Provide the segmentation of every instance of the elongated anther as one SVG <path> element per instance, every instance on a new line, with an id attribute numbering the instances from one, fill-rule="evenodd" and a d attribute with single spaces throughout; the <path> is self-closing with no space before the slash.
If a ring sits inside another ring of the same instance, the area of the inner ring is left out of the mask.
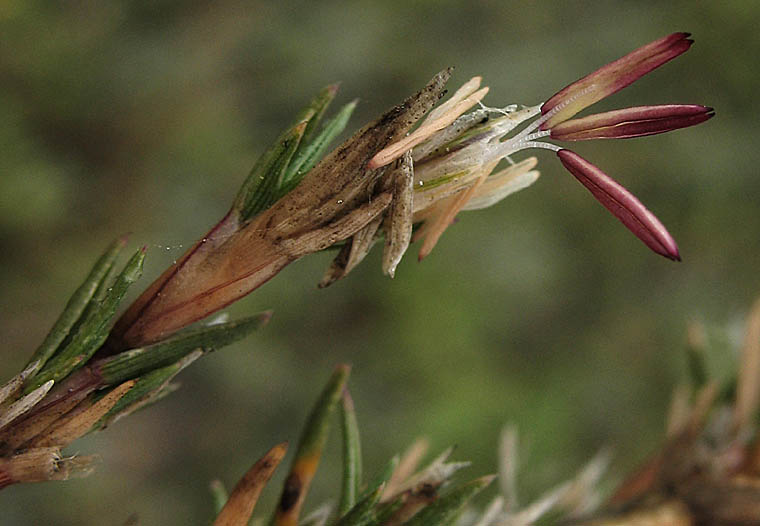
<path id="1" fill-rule="evenodd" d="M 661 222 L 634 196 L 626 189 L 594 165 L 570 150 L 562 149 L 557 152 L 558 157 L 567 170 L 592 193 L 595 198 L 616 217 L 635 235 L 656 253 L 675 261 L 680 261 L 680 255 L 675 241 Z"/>
<path id="2" fill-rule="evenodd" d="M 688 50 L 694 41 L 688 38 L 690 33 L 674 33 L 639 48 L 619 59 L 606 65 L 562 89 L 544 103 L 541 109 L 542 114 L 555 113 L 541 125 L 541 130 L 546 130 L 570 118 L 585 108 L 622 89 L 646 74 Z"/>
<path id="3" fill-rule="evenodd" d="M 687 105 L 672 104 L 634 107 L 597 114 L 577 119 L 572 119 L 561 123 L 551 129 L 550 138 L 558 140 L 571 141 L 613 138 L 631 138 L 662 133 L 699 124 L 711 118 L 715 115 L 713 108 L 697 105 Z"/>

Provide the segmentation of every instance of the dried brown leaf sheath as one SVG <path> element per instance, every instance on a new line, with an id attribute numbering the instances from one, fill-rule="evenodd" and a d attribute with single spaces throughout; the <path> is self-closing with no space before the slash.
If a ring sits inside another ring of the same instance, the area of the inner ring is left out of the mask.
<path id="1" fill-rule="evenodd" d="M 214 526 L 243 526 L 248 524 L 255 506 L 262 491 L 287 451 L 287 443 L 281 443 L 272 448 L 265 456 L 255 463 L 236 485 L 225 505 L 214 522 Z"/>
<path id="2" fill-rule="evenodd" d="M 117 323 L 108 346 L 110 352 L 156 341 L 244 296 L 274 276 L 288 264 L 305 255 L 323 249 L 356 233 L 384 211 L 391 201 L 391 190 L 380 184 L 385 168 L 371 169 L 366 166 L 376 153 L 404 136 L 415 123 L 437 103 L 444 93 L 444 86 L 450 75 L 450 70 L 444 70 L 435 76 L 425 88 L 362 129 L 326 157 L 307 174 L 298 186 L 262 213 L 243 224 L 233 210 L 142 294 Z"/>

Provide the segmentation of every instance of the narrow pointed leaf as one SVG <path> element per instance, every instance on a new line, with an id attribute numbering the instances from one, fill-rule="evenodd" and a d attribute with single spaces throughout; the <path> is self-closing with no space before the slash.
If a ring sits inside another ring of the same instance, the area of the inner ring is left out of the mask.
<path id="1" fill-rule="evenodd" d="M 317 132 L 317 128 L 326 111 L 337 94 L 339 89 L 339 83 L 335 83 L 327 86 L 322 89 L 299 114 L 296 120 L 297 122 L 304 121 L 309 121 L 304 133 L 303 140 L 299 149 L 312 140 Z"/>
<path id="2" fill-rule="evenodd" d="M 386 479 L 379 479 L 383 481 L 387 480 L 383 500 L 390 498 L 395 494 L 399 492 L 399 488 L 415 473 L 420 462 L 429 449 L 430 445 L 428 440 L 424 438 L 418 438 L 403 454 L 401 457 L 392 459 L 387 469 L 393 469 L 387 475 Z"/>
<path id="3" fill-rule="evenodd" d="M 275 144 L 260 157 L 239 192 L 232 209 L 239 214 L 242 221 L 246 221 L 270 206 L 286 192 L 285 188 L 292 188 L 298 181 L 293 182 L 294 177 L 301 172 L 298 180 L 309 170 L 304 168 L 304 163 L 312 159 L 310 155 L 321 154 L 314 151 L 328 146 L 320 142 L 316 149 L 311 141 L 318 124 L 327 108 L 337 93 L 338 85 L 334 84 L 323 89 L 298 116 L 296 125 L 282 134 Z M 326 140 L 324 130 L 314 142 Z"/>
<path id="4" fill-rule="evenodd" d="M 278 191 L 278 197 L 284 195 L 297 185 L 306 173 L 313 168 L 324 155 L 332 142 L 345 128 L 358 102 L 354 101 L 341 108 L 337 115 L 328 121 L 325 126 L 313 140 L 306 145 L 303 144 L 306 139 L 302 140 L 301 145 L 296 153 L 283 178 L 283 182 Z"/>
<path id="5" fill-rule="evenodd" d="M 641 202 L 626 189 L 603 172 L 598 168 L 570 150 L 562 149 L 557 152 L 558 157 L 567 170 L 587 188 L 598 201 L 616 217 L 636 236 L 655 252 L 672 260 L 680 261 L 680 257 L 676 243 L 664 226 Z"/>
<path id="6" fill-rule="evenodd" d="M 470 466 L 470 462 L 465 461 L 461 462 L 446 462 L 455 448 L 450 447 L 433 460 L 429 465 L 404 481 L 396 490 L 399 493 L 409 490 L 416 490 L 428 486 L 437 487 L 448 481 L 457 471 Z"/>
<path id="7" fill-rule="evenodd" d="M 137 378 L 134 387 L 122 397 L 96 425 L 98 429 L 105 428 L 121 418 L 130 414 L 151 404 L 168 393 L 166 389 L 171 389 L 173 384 L 169 384 L 179 372 L 204 354 L 202 350 L 195 350 L 173 364 L 154 370 Z"/>
<path id="8" fill-rule="evenodd" d="M 71 339 L 68 345 L 53 357 L 38 375 L 34 377 L 26 390 L 31 390 L 51 379 L 60 380 L 85 363 L 93 355 L 106 339 L 108 335 L 110 322 L 120 302 L 123 298 L 131 284 L 140 278 L 142 271 L 145 254 L 144 248 L 133 255 L 108 291 L 105 297 L 87 319 L 79 327 L 78 331 Z"/>
<path id="9" fill-rule="evenodd" d="M 252 466 L 246 474 L 242 477 L 233 490 L 215 521 L 213 526 L 247 526 L 261 492 L 271 477 L 287 451 L 287 443 L 281 443 L 274 447 Z"/>
<path id="10" fill-rule="evenodd" d="M 16 419 L 30 410 L 42 400 L 52 387 L 54 383 L 52 379 L 44 383 L 7 407 L 3 411 L 0 415 L 0 429 L 5 427 Z"/>
<path id="11" fill-rule="evenodd" d="M 363 498 L 355 505 L 351 507 L 346 514 L 341 517 L 335 526 L 366 526 L 375 521 L 375 506 L 379 501 L 384 488 L 381 484 L 380 486 Z"/>
<path id="12" fill-rule="evenodd" d="M 341 517 L 355 505 L 359 492 L 362 475 L 362 465 L 359 430 L 353 401 L 348 391 L 345 390 L 342 397 L 341 412 L 341 418 L 343 438 L 343 479 L 341 500 L 338 510 Z"/>
<path id="13" fill-rule="evenodd" d="M 551 138 L 558 140 L 571 141 L 610 138 L 631 138 L 657 134 L 691 126 L 701 123 L 711 118 L 715 115 L 713 108 L 697 105 L 684 105 L 673 104 L 665 105 L 634 107 L 597 114 L 577 119 L 572 119 L 561 123 L 551 129 Z"/>
<path id="14" fill-rule="evenodd" d="M 388 494 L 388 484 L 399 465 L 400 461 L 400 455 L 396 455 L 390 459 L 384 467 L 382 471 L 378 474 L 368 486 L 368 489 L 363 492 L 359 498 L 359 500 L 363 499 L 377 487 L 383 486 L 384 488 L 383 501 Z"/>
<path id="15" fill-rule="evenodd" d="M 455 522 L 470 499 L 491 483 L 495 477 L 493 476 L 485 476 L 467 483 L 453 490 L 419 512 L 406 523 L 407 526 L 427 526 L 431 525 L 442 526 L 447 526 Z"/>
<path id="16" fill-rule="evenodd" d="M 651 71 L 688 50 L 693 41 L 688 38 L 690 33 L 674 33 L 635 50 L 621 58 L 608 64 L 562 89 L 543 104 L 540 112 L 545 115 L 552 111 L 552 116 L 540 126 L 542 130 L 550 129 L 557 124 L 568 119 L 590 105 L 624 88 Z"/>
<path id="17" fill-rule="evenodd" d="M 220 513 L 224 507 L 229 497 L 228 493 L 223 483 L 220 480 L 216 479 L 210 483 L 209 488 L 213 501 L 214 510 L 216 515 Z"/>
<path id="18" fill-rule="evenodd" d="M 28 364 L 25 369 L 15 376 L 0 388 L 0 405 L 8 399 L 14 398 L 23 385 L 24 382 L 39 369 L 38 362 L 33 361 Z"/>
<path id="19" fill-rule="evenodd" d="M 79 411 L 75 410 L 65 415 L 31 443 L 31 447 L 40 447 L 57 446 L 64 447 L 89 431 L 126 393 L 131 389 L 135 382 L 130 380 L 114 388 L 97 401 Z"/>
<path id="20" fill-rule="evenodd" d="M 31 357 L 29 363 L 38 362 L 36 367 L 37 371 L 43 367 L 49 358 L 53 355 L 70 332 L 72 328 L 82 315 L 96 292 L 107 276 L 121 250 L 126 243 L 126 238 L 122 237 L 112 243 L 96 262 L 85 280 L 77 289 L 68 301 L 64 310 L 42 343 Z"/>
<path id="21" fill-rule="evenodd" d="M 199 348 L 207 350 L 220 348 L 226 346 L 243 338 L 264 325 L 270 320 L 272 315 L 271 310 L 254 316 L 235 321 L 207 326 L 201 328 L 184 331 L 173 336 L 166 340 L 143 348 L 130 350 L 104 359 L 92 366 L 101 374 L 105 385 L 114 384 L 175 362 L 192 351 Z"/>
<path id="22" fill-rule="evenodd" d="M 12 451 L 18 449 L 37 436 L 54 422 L 58 420 L 78 405 L 89 395 L 93 392 L 94 387 L 84 387 L 86 388 L 67 390 L 66 395 L 51 401 L 46 400 L 38 405 L 32 412 L 0 433 L 0 451 Z"/>
<path id="23" fill-rule="evenodd" d="M 309 119 L 313 117 L 313 112 L 293 127 L 283 133 L 271 147 L 257 161 L 240 190 L 232 208 L 233 212 L 237 213 L 243 223 L 272 205 L 277 199 L 279 189 L 288 166 L 299 145 L 308 124 Z"/>
<path id="24" fill-rule="evenodd" d="M 501 494 L 505 497 L 505 502 L 506 510 L 514 512 L 518 509 L 517 476 L 519 468 L 519 451 L 518 447 L 519 441 L 516 425 L 508 425 L 503 428 L 500 435 L 499 452 L 499 482 Z"/>
<path id="25" fill-rule="evenodd" d="M 300 439 L 298 448 L 275 513 L 274 522 L 275 526 L 296 526 L 301 508 L 319 463 L 326 440 L 329 428 L 329 421 L 340 399 L 348 378 L 350 367 L 346 365 L 340 365 L 336 369 L 312 411 Z"/>

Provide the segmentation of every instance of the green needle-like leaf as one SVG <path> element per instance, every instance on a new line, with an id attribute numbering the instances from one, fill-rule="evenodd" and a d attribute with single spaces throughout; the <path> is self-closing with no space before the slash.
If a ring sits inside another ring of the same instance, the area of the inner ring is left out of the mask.
<path id="1" fill-rule="evenodd" d="M 214 510 L 214 514 L 217 515 L 221 512 L 228 499 L 229 495 L 223 483 L 220 480 L 216 479 L 210 483 L 209 488 L 212 497 Z"/>
<path id="2" fill-rule="evenodd" d="M 296 121 L 309 120 L 308 124 L 303 137 L 304 144 L 309 142 L 313 137 L 319 123 L 331 102 L 335 97 L 337 93 L 339 84 L 333 84 L 327 86 L 320 91 L 301 112 Z M 310 114 L 314 116 L 309 118 Z"/>
<path id="3" fill-rule="evenodd" d="M 299 145 L 308 124 L 309 119 L 313 117 L 313 113 L 305 119 L 283 133 L 271 147 L 257 161 L 240 190 L 232 207 L 233 211 L 237 212 L 243 223 L 267 208 L 276 201 L 283 177 L 291 160 Z"/>
<path id="4" fill-rule="evenodd" d="M 408 526 L 446 526 L 454 523 L 467 503 L 472 497 L 490 484 L 495 477 L 493 476 L 485 476 L 469 482 L 455 489 L 424 508 L 410 519 L 406 524 Z"/>
<path id="5" fill-rule="evenodd" d="M 342 107 L 336 116 L 329 120 L 314 140 L 307 144 L 303 141 L 287 170 L 283 178 L 283 182 L 277 197 L 281 197 L 293 189 L 324 155 L 332 142 L 345 128 L 358 102 L 354 101 Z"/>
<path id="6" fill-rule="evenodd" d="M 299 115 L 296 125 L 282 134 L 275 143 L 260 157 L 240 190 L 232 208 L 238 213 L 242 222 L 246 221 L 267 208 L 297 185 L 306 173 L 312 168 L 325 152 L 331 141 L 344 129 L 356 103 L 345 106 L 317 135 L 317 126 L 327 108 L 337 93 L 337 85 L 331 85 L 322 90 Z"/>
<path id="7" fill-rule="evenodd" d="M 217 349 L 228 345 L 243 338 L 269 321 L 272 315 L 271 310 L 243 319 L 184 331 L 177 334 L 164 341 L 142 348 L 129 350 L 104 359 L 92 367 L 100 374 L 105 385 L 121 382 L 175 362 L 192 351 L 199 348 L 206 350 Z"/>
<path id="8" fill-rule="evenodd" d="M 301 508 L 318 465 L 327 438 L 329 427 L 329 420 L 336 407 L 344 389 L 350 372 L 350 367 L 346 365 L 340 365 L 336 369 L 312 411 L 299 441 L 299 445 L 283 490 L 273 521 L 276 526 L 296 526 Z"/>
<path id="9" fill-rule="evenodd" d="M 372 492 L 366 496 L 355 505 L 351 507 L 348 511 L 336 524 L 336 526 L 365 526 L 375 521 L 375 505 L 379 502 L 385 485 L 381 485 Z"/>
<path id="10" fill-rule="evenodd" d="M 339 516 L 343 516 L 355 505 L 359 492 L 362 475 L 362 466 L 359 431 L 353 400 L 346 389 L 343 393 L 341 408 L 341 418 L 343 438 L 343 477 L 342 494 L 339 509 Z"/>
<path id="11" fill-rule="evenodd" d="M 52 358 L 38 375 L 34 377 L 26 387 L 24 392 L 29 392 L 51 379 L 58 381 L 65 377 L 77 368 L 82 366 L 97 350 L 103 343 L 108 335 L 110 322 L 119 304 L 131 284 L 135 282 L 141 275 L 146 251 L 142 249 L 135 253 L 118 276 L 97 308 L 92 310 L 87 319 L 83 321 L 67 345 Z"/>
<path id="12" fill-rule="evenodd" d="M 259 159 L 241 188 L 232 208 L 237 211 L 242 221 L 246 221 L 272 204 L 282 195 L 281 188 L 288 177 L 286 173 L 298 171 L 290 169 L 291 159 L 303 157 L 301 151 L 314 134 L 317 126 L 327 108 L 337 93 L 337 85 L 331 85 L 323 89 L 299 114 L 295 126 L 283 133 L 280 137 Z"/>
<path id="13" fill-rule="evenodd" d="M 387 483 L 390 479 L 395 471 L 398 467 L 400 460 L 400 455 L 396 455 L 390 459 L 383 469 L 369 485 L 367 490 L 359 497 L 359 501 L 363 499 L 376 488 Z"/>
<path id="14" fill-rule="evenodd" d="M 182 370 L 202 355 L 203 351 L 198 350 L 192 352 L 176 362 L 168 366 L 156 369 L 137 378 L 135 384 L 111 409 L 93 428 L 93 430 L 104 428 L 121 418 L 149 405 L 171 392 L 171 387 L 175 384 L 170 384 L 171 380 Z"/>
<path id="15" fill-rule="evenodd" d="M 85 280 L 77 289 L 69 299 L 62 313 L 42 343 L 35 352 L 27 364 L 38 361 L 35 372 L 41 370 L 50 357 L 54 355 L 59 346 L 70 333 L 72 328 L 80 318 L 101 284 L 105 282 L 109 271 L 113 266 L 116 258 L 126 243 L 126 238 L 122 237 L 112 243 L 96 262 Z"/>

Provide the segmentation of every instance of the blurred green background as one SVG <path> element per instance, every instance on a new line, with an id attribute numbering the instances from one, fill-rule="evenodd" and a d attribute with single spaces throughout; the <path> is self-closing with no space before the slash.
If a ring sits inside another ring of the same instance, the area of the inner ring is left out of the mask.
<path id="1" fill-rule="evenodd" d="M 635 465 L 658 443 L 670 390 L 685 375 L 683 352 L 686 324 L 694 319 L 735 328 L 760 288 L 757 257 L 760 252 L 758 105 L 760 5 L 755 2 L 521 2 L 269 2 L 79 1 L 58 3 L 5 0 L 0 5 L 0 274 L 4 290 L 0 302 L 0 376 L 5 379 L 20 369 L 102 249 L 114 236 L 132 231 L 132 246 L 150 249 L 143 287 L 224 213 L 256 157 L 314 93 L 329 82 L 343 81 L 337 104 L 360 96 L 352 131 L 419 88 L 439 69 L 455 65 L 452 87 L 479 73 L 491 88 L 486 104 L 539 103 L 568 83 L 640 45 L 674 31 L 692 31 L 697 43 L 687 54 L 598 105 L 595 110 L 651 103 L 702 103 L 716 107 L 718 117 L 698 127 L 644 139 L 576 144 L 573 148 L 625 184 L 664 221 L 679 243 L 684 261 L 677 265 L 651 253 L 588 195 L 547 151 L 538 153 L 542 177 L 534 186 L 491 209 L 462 215 L 423 264 L 407 256 L 393 281 L 381 275 L 378 250 L 345 280 L 324 291 L 314 287 L 331 257 L 325 253 L 302 260 L 229 310 L 233 317 L 272 307 L 276 314 L 269 327 L 240 344 L 203 359 L 181 375 L 182 389 L 158 405 L 73 445 L 70 453 L 101 453 L 104 460 L 95 475 L 81 481 L 12 487 L 0 492 L 1 524 L 121 525 L 133 511 L 144 524 L 202 524 L 212 516 L 207 483 L 217 476 L 230 486 L 271 444 L 296 437 L 309 408 L 336 363 L 349 362 L 369 474 L 420 435 L 429 436 L 435 450 L 457 443 L 457 459 L 473 459 L 470 477 L 494 471 L 499 430 L 506 421 L 516 423 L 529 445 L 521 480 L 527 497 L 568 475 L 601 446 L 612 445 L 618 474 Z M 340 454 L 335 432 L 307 508 L 323 502 L 338 481 Z M 272 503 L 277 492 L 271 487 L 264 499 Z"/>

